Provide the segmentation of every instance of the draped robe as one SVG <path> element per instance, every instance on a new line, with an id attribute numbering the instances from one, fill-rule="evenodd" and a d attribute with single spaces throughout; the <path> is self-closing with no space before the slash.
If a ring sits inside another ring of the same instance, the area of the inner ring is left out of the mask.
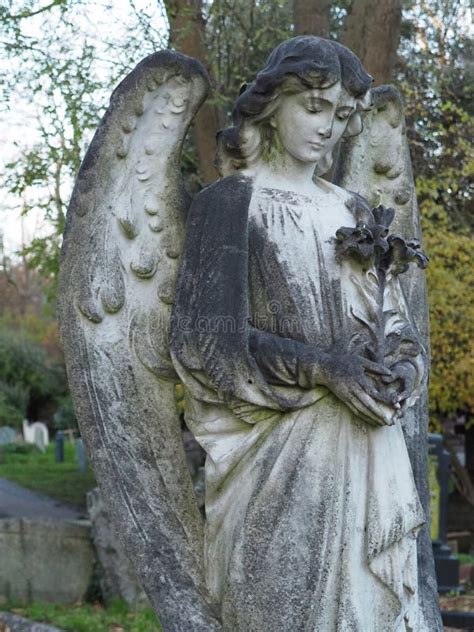
<path id="1" fill-rule="evenodd" d="M 319 351 L 350 346 L 351 341 L 365 335 L 373 300 L 370 270 L 352 262 L 338 260 L 334 235 L 340 226 L 355 226 L 352 195 L 327 183 L 313 196 L 256 187 L 250 178 L 233 175 L 205 189 L 196 198 L 190 210 L 185 247 L 172 320 L 171 353 L 186 392 L 186 422 L 206 452 L 206 575 L 209 589 L 220 604 L 224 630 L 240 631 L 379 632 L 426 629 L 417 603 L 416 534 L 424 520 L 401 427 L 403 419 L 390 426 L 374 426 L 356 417 L 329 389 L 316 383 L 315 368 Z M 393 336 L 411 320 L 396 278 L 388 280 L 383 309 L 391 310 L 385 333 Z M 425 378 L 425 363 L 422 351 L 410 361 L 417 371 L 417 387 L 408 404 L 414 403 Z M 391 361 L 404 359 L 401 349 Z"/>

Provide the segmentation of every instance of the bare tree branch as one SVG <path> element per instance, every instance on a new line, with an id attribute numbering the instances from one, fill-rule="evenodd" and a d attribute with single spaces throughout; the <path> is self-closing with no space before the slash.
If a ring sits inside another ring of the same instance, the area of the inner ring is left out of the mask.
<path id="1" fill-rule="evenodd" d="M 68 0 L 53 0 L 50 3 L 34 11 L 28 11 L 26 10 L 16 15 L 9 14 L 3 19 L 9 19 L 14 21 L 18 21 L 24 19 L 30 18 L 40 14 L 48 11 L 58 6 L 63 6 L 67 4 Z"/>

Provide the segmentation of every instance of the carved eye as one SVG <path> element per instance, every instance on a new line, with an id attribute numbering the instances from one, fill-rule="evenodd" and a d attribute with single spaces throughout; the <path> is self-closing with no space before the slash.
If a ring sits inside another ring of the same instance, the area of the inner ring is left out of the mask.
<path id="1" fill-rule="evenodd" d="M 344 110 L 339 110 L 337 113 L 337 118 L 342 121 L 347 120 L 350 116 L 352 113 L 352 109 L 346 109 Z"/>
<path id="2" fill-rule="evenodd" d="M 318 99 L 313 98 L 309 98 L 305 95 L 300 102 L 308 113 L 313 114 L 317 114 L 322 112 L 325 104 Z"/>

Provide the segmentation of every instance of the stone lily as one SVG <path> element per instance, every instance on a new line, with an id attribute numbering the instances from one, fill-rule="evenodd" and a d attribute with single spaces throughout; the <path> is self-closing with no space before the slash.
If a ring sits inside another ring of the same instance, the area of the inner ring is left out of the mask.
<path id="1" fill-rule="evenodd" d="M 360 261 L 373 263 L 377 270 L 378 275 L 384 275 L 389 271 L 393 274 L 399 274 L 405 272 L 408 268 L 410 263 L 416 263 L 422 270 L 427 267 L 429 259 L 421 248 L 419 240 L 413 239 L 407 241 L 399 235 L 389 235 L 389 229 L 395 215 L 395 210 L 381 205 L 372 210 L 370 220 L 366 222 L 358 222 L 355 227 L 342 227 L 336 231 L 337 245 L 340 256 L 351 256 Z"/>

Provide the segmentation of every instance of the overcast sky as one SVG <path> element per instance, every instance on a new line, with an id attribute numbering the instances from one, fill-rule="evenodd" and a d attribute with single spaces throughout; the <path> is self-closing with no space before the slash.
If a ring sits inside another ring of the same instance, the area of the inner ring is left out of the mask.
<path id="1" fill-rule="evenodd" d="M 2 107 L 0 111 L 0 136 L 2 143 L 0 154 L 0 169 L 3 173 L 5 165 L 18 155 L 18 148 L 14 145 L 25 146 L 32 145 L 40 140 L 36 125 L 38 108 L 34 98 L 26 98 L 19 93 L 10 103 L 8 108 Z M 10 256 L 24 244 L 28 244 L 35 235 L 46 234 L 50 229 L 44 221 L 41 213 L 32 211 L 25 217 L 21 217 L 21 200 L 8 194 L 5 190 L 0 190 L 0 223 L 5 253 Z M 101 34 L 110 32 L 110 16 L 112 10 L 114 19 L 113 29 L 115 38 L 125 37 L 126 27 L 130 20 L 130 0 L 98 0 L 94 2 L 86 2 L 87 10 L 83 15 L 78 9 L 77 18 L 82 29 L 95 42 L 101 42 Z M 154 26 L 166 34 L 167 26 L 160 9 L 156 9 L 158 2 L 154 0 L 133 0 L 137 11 L 146 10 L 154 15 Z M 41 33 L 44 17 L 40 15 L 21 22 L 28 35 L 38 37 Z M 0 60 L 0 70 L 7 70 L 12 61 Z M 39 0 L 35 5 L 35 9 L 47 3 L 47 0 Z M 57 14 L 51 16 L 52 21 L 57 19 Z"/>

